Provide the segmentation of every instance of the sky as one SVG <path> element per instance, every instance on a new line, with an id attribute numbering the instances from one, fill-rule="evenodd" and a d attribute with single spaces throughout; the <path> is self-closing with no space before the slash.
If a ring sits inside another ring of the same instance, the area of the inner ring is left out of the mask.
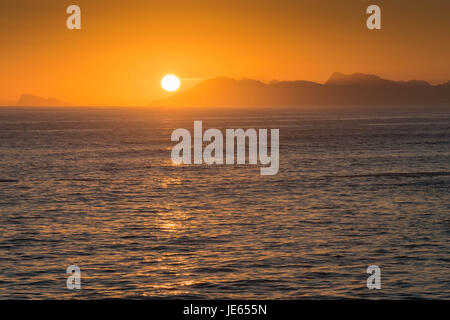
<path id="1" fill-rule="evenodd" d="M 389 1 L 341 0 L 210 0 L 206 1 L 100 0 L 0 0 L 0 104 L 14 104 L 21 94 L 27 93 L 45 97 L 54 97 L 67 102 L 82 105 L 145 105 L 169 95 L 161 89 L 160 80 L 164 75 L 172 73 L 181 78 L 181 89 L 185 89 L 206 78 L 221 76 L 235 78 L 250 78 L 264 81 L 279 80 L 306 80 L 325 82 L 332 72 L 352 73 L 359 72 L 375 74 L 394 80 L 423 79 L 435 84 L 450 80 L 450 0 L 393 0 Z M 75 3 L 81 7 L 82 30 L 67 30 L 66 25 L 66 7 Z M 366 7 L 374 3 L 381 7 L 381 30 L 368 30 L 366 26 Z"/>

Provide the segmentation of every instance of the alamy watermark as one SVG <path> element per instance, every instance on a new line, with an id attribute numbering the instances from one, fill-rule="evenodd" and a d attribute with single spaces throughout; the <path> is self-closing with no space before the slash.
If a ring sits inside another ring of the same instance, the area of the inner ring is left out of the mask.
<path id="1" fill-rule="evenodd" d="M 368 289 L 370 290 L 377 289 L 381 289 L 381 270 L 379 266 L 375 265 L 370 265 L 369 267 L 368 265 L 366 272 L 371 275 L 367 278 L 366 284 Z"/>
<path id="2" fill-rule="evenodd" d="M 77 289 L 81 289 L 81 272 L 80 268 L 76 265 L 71 265 L 66 269 L 66 273 L 71 275 L 67 278 L 66 285 L 69 290 Z"/>
<path id="3" fill-rule="evenodd" d="M 366 10 L 366 14 L 370 14 L 366 21 L 366 25 L 369 30 L 381 30 L 381 8 L 377 5 L 369 5 Z M 81 30 L 81 8 L 77 5 L 69 5 L 66 10 L 66 13 L 70 15 L 66 21 L 66 25 L 69 30 Z"/>
<path id="4" fill-rule="evenodd" d="M 73 30 L 75 29 L 80 30 L 81 28 L 81 10 L 79 6 L 77 5 L 71 5 L 67 7 L 66 12 L 66 13 L 71 15 L 66 19 L 66 25 L 69 30 Z"/>
<path id="5" fill-rule="evenodd" d="M 367 7 L 366 12 L 368 14 L 372 14 L 367 18 L 366 22 L 366 25 L 369 30 L 380 30 L 381 28 L 381 10 L 379 6 L 377 5 L 369 5 L 371 6 Z"/>
<path id="6" fill-rule="evenodd" d="M 179 141 L 179 143 L 173 147 L 171 154 L 172 162 L 176 164 L 205 164 L 209 165 L 216 164 L 220 165 L 223 164 L 231 165 L 235 164 L 246 164 L 246 150 L 248 150 L 248 164 L 256 165 L 258 162 L 265 167 L 260 168 L 260 175 L 274 175 L 278 173 L 279 167 L 279 129 L 270 129 L 270 153 L 268 150 L 268 129 L 248 129 L 244 131 L 243 129 L 226 129 L 225 134 L 225 143 L 226 147 L 224 150 L 224 134 L 218 129 L 213 128 L 206 130 L 203 134 L 202 121 L 194 121 L 194 133 L 193 140 L 189 130 L 180 128 L 173 131 L 171 137 L 171 141 Z M 203 150 L 203 142 L 211 142 L 206 146 Z M 193 160 L 192 157 L 192 139 L 193 141 Z M 246 142 L 248 139 L 248 149 Z"/>

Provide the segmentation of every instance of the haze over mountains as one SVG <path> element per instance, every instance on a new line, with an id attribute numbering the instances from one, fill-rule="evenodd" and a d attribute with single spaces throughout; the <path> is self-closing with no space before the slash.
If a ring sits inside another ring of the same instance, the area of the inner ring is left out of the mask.
<path id="1" fill-rule="evenodd" d="M 383 79 L 378 76 L 358 73 L 347 75 L 340 73 L 333 73 L 326 83 L 322 84 L 308 81 L 292 81 L 272 82 L 268 84 L 254 80 L 237 80 L 226 78 L 217 78 L 204 80 L 193 88 L 180 92 L 169 98 L 155 102 L 151 105 L 164 107 L 177 106 L 222 107 L 281 106 L 387 106 L 450 106 L 450 82 L 438 85 L 432 85 L 424 81 L 417 80 L 409 81 L 395 81 Z"/>
<path id="2" fill-rule="evenodd" d="M 55 98 L 43 98 L 35 95 L 29 94 L 22 94 L 16 104 L 18 106 L 48 106 L 52 107 L 59 106 L 70 106 L 73 105 L 62 101 Z"/>
<path id="3" fill-rule="evenodd" d="M 291 107 L 348 107 L 407 106 L 446 106 L 450 107 L 450 81 L 437 85 L 432 85 L 425 81 L 420 80 L 404 81 L 394 81 L 381 78 L 375 75 L 356 73 L 349 75 L 335 72 L 324 84 L 307 81 L 287 81 L 264 83 L 260 81 L 247 79 L 239 80 L 221 77 L 204 80 L 192 88 L 181 91 L 166 99 L 153 102 L 150 106 L 163 107 Z M 30 94 L 23 94 L 16 103 L 17 106 L 40 106 L 44 107 L 71 106 L 75 105 L 54 98 L 44 98 Z"/>

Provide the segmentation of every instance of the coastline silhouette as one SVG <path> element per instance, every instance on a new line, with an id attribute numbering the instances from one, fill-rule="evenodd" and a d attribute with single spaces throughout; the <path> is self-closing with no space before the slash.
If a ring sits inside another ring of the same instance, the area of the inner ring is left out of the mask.
<path id="1" fill-rule="evenodd" d="M 395 81 L 384 79 L 379 76 L 359 73 L 348 75 L 335 72 L 324 84 L 308 81 L 290 81 L 272 82 L 267 84 L 260 81 L 247 79 L 239 80 L 221 77 L 204 80 L 194 87 L 178 93 L 171 97 L 154 102 L 152 106 L 168 107 L 173 106 L 209 107 L 217 107 L 288 106 L 292 107 L 313 106 L 443 106 L 450 106 L 450 81 L 437 85 L 432 85 L 425 81 L 420 80 L 404 81 Z"/>

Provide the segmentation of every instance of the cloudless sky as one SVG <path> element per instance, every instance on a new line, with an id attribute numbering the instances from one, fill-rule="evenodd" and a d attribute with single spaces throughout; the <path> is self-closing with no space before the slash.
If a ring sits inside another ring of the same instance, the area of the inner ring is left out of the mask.
<path id="1" fill-rule="evenodd" d="M 450 0 L 402 0 L 380 1 L 350 0 L 212 0 L 205 1 L 104 0 L 0 0 L 0 104 L 15 101 L 22 93 L 30 93 L 45 97 L 53 97 L 76 104 L 133 105 L 144 105 L 167 95 L 160 87 L 160 80 L 165 74 L 173 73 L 182 78 L 182 88 L 188 87 L 201 79 L 218 76 L 265 80 L 308 80 L 323 82 L 335 71 L 346 73 L 360 72 L 377 74 L 383 77 L 398 80 L 422 79 L 433 83 L 446 82 L 450 77 Z M 374 31 L 366 29 L 366 7 L 377 3 L 382 9 L 382 29 Z M 82 30 L 68 30 L 66 26 L 66 7 L 72 3 L 81 6 Z"/>

